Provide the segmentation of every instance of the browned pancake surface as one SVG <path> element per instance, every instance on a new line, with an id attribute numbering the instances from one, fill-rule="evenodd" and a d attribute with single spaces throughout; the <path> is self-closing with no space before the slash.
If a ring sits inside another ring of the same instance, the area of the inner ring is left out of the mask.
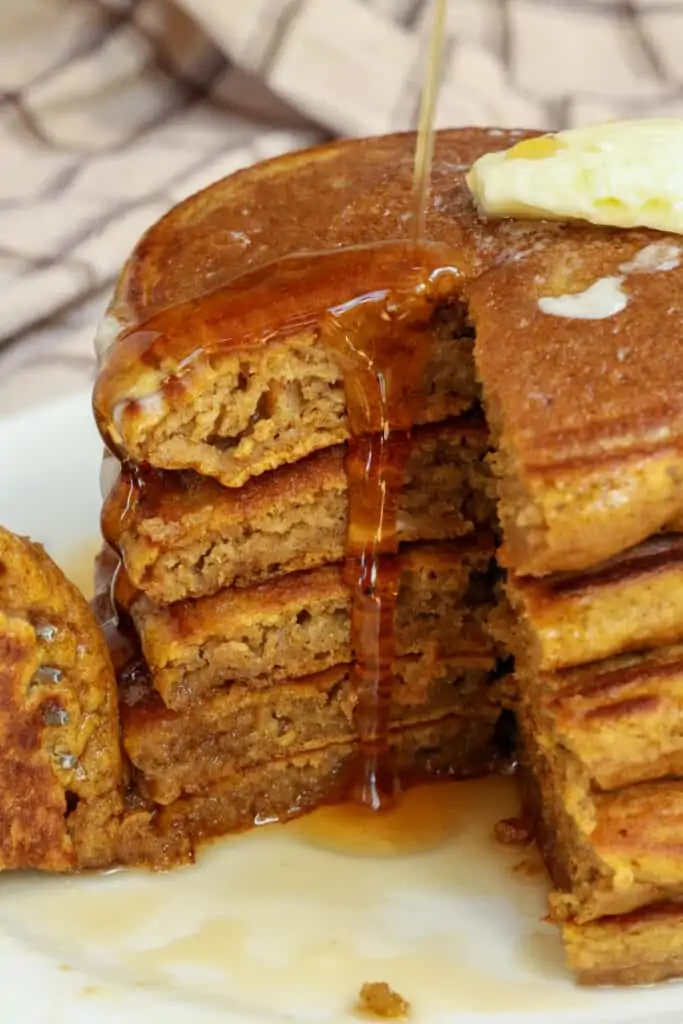
<path id="1" fill-rule="evenodd" d="M 62 871 L 80 867 L 102 866 L 112 861 L 115 818 L 120 809 L 122 783 L 114 675 L 106 647 L 85 599 L 39 546 L 0 528 L 0 868 L 28 867 Z"/>
<path id="2" fill-rule="evenodd" d="M 683 534 L 658 534 L 610 559 L 582 572 L 556 574 L 542 578 L 510 576 L 506 591 L 518 619 L 516 629 L 520 635 L 517 653 L 519 666 L 546 672 L 600 660 L 628 650 L 640 650 L 679 641 L 683 636 Z"/>

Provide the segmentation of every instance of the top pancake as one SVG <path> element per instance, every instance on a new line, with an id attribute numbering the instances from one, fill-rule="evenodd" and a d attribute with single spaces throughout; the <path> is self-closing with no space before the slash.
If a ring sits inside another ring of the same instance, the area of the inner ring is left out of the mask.
<path id="1" fill-rule="evenodd" d="M 273 158 L 225 178 L 176 206 L 144 235 L 131 256 L 119 282 L 111 313 L 124 327 L 141 323 L 161 310 L 206 295 L 253 271 L 288 257 L 410 238 L 412 207 L 412 181 L 415 134 L 405 133 L 357 140 L 345 140 Z M 427 238 L 447 245 L 463 265 L 474 258 L 487 263 L 487 248 L 496 237 L 500 247 L 518 244 L 528 234 L 537 235 L 538 226 L 511 222 L 492 228 L 477 219 L 464 179 L 468 166 L 483 153 L 506 148 L 531 132 L 468 129 L 437 132 L 431 187 L 431 206 L 427 223 Z M 343 280 L 329 280 L 326 307 L 338 303 Z"/>
<path id="2" fill-rule="evenodd" d="M 411 241 L 413 134 L 335 143 L 302 153 L 287 155 L 235 174 L 175 208 L 146 234 L 130 258 L 97 343 L 101 351 L 114 340 L 96 387 L 95 405 L 101 428 L 117 454 L 163 468 L 196 470 L 229 486 L 241 486 L 247 478 L 348 438 L 341 373 L 336 359 L 318 343 L 320 322 L 326 312 L 360 296 L 395 289 L 412 292 L 419 276 Z M 431 211 L 427 226 L 428 250 L 421 255 L 431 268 L 452 264 L 468 276 L 498 249 L 515 248 L 538 232 L 526 225 L 502 225 L 492 231 L 477 218 L 462 175 L 472 161 L 487 149 L 508 145 L 514 136 L 474 131 L 442 133 L 436 148 Z M 456 310 L 427 373 L 437 385 L 418 419 L 431 423 L 462 412 L 475 398 L 471 343 L 455 346 L 446 343 L 463 334 L 463 316 Z M 444 301 L 450 300 L 458 278 L 451 274 L 437 282 Z"/>
<path id="3" fill-rule="evenodd" d="M 276 159 L 226 179 L 177 207 L 145 235 L 125 269 L 101 341 L 115 337 L 96 389 L 95 404 L 101 426 L 119 455 L 165 468 L 192 468 L 229 486 L 241 486 L 249 477 L 343 440 L 348 436 L 340 374 L 333 358 L 318 345 L 320 321 L 326 311 L 361 295 L 393 288 L 409 290 L 416 281 L 410 247 L 412 134 L 340 143 Z M 448 264 L 459 271 L 441 280 L 435 304 L 449 304 L 454 323 L 443 332 L 430 374 L 439 383 L 425 403 L 422 419 L 431 422 L 459 412 L 474 400 L 464 322 L 469 316 L 476 328 L 475 360 L 498 447 L 505 563 L 530 575 L 583 568 L 645 538 L 683 512 L 683 364 L 675 338 L 683 319 L 683 268 L 624 273 L 625 309 L 592 321 L 546 314 L 537 304 L 540 297 L 580 292 L 603 277 L 618 275 L 645 247 L 656 242 L 681 247 L 681 239 L 645 231 L 621 231 L 555 223 L 486 221 L 478 215 L 463 178 L 468 165 L 483 152 L 509 147 L 520 134 L 470 129 L 438 133 L 424 258 L 430 268 Z"/>

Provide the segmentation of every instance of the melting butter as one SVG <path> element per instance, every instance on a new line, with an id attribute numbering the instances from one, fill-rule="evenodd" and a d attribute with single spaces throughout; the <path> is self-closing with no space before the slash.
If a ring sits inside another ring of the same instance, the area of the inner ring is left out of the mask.
<path id="1" fill-rule="evenodd" d="M 679 267 L 682 249 L 678 246 L 666 243 L 652 243 L 639 250 L 631 260 L 623 263 L 619 267 L 620 274 L 602 277 L 582 291 L 555 296 L 547 296 L 539 298 L 538 303 L 539 308 L 544 314 L 566 318 L 592 320 L 608 318 L 624 310 L 628 303 L 628 295 L 623 286 L 627 275 L 638 273 L 653 273 L 673 270 Z"/>
<path id="2" fill-rule="evenodd" d="M 680 246 L 661 242 L 648 245 L 637 252 L 633 259 L 622 264 L 619 269 L 624 274 L 643 272 L 661 272 L 675 269 L 680 265 L 681 251 Z"/>
<path id="3" fill-rule="evenodd" d="M 538 302 L 539 309 L 545 314 L 558 317 L 589 320 L 602 319 L 612 316 L 626 308 L 629 299 L 622 286 L 623 276 L 612 276 L 599 279 L 582 292 L 557 296 L 541 297 Z"/>
<path id="4" fill-rule="evenodd" d="M 653 118 L 593 125 L 521 141 L 506 151 L 487 154 L 475 162 L 467 178 L 468 184 L 482 210 L 491 216 L 545 219 L 577 219 L 596 224 L 623 228 L 642 227 L 683 234 L 683 118 Z"/>

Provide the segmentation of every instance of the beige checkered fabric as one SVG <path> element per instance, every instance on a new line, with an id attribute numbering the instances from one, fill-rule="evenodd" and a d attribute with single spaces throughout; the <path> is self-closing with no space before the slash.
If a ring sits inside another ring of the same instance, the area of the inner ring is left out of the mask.
<path id="1" fill-rule="evenodd" d="M 427 0 L 0 0 L 0 414 L 85 386 L 92 376 L 91 337 L 118 267 L 142 230 L 173 203 L 209 182 L 255 160 L 339 134 L 366 134 L 414 126 L 431 9 Z M 448 0 L 448 32 L 438 118 L 441 124 L 488 124 L 550 127 L 634 114 L 683 113 L 683 0 Z"/>

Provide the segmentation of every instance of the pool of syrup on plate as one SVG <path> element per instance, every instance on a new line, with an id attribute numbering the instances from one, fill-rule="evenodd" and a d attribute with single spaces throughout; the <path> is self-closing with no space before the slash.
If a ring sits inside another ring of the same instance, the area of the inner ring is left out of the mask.
<path id="1" fill-rule="evenodd" d="M 578 1011 L 603 1006 L 606 993 L 576 989 L 563 969 L 560 937 L 543 921 L 546 888 L 542 875 L 516 869 L 531 853 L 499 846 L 493 838 L 494 822 L 514 809 L 516 798 L 511 779 L 492 778 L 478 781 L 433 784 L 409 790 L 393 810 L 378 814 L 357 805 L 321 809 L 290 823 L 257 830 L 203 848 L 196 865 L 161 875 L 130 871 L 71 879 L 14 876 L 3 880 L 3 929 L 84 974 L 98 986 L 100 1000 L 116 999 L 115 986 L 142 986 L 189 1007 L 229 1011 L 241 1006 L 263 1019 L 351 1020 L 361 983 L 383 980 L 412 1004 L 414 1020 L 442 1020 L 459 1013 L 528 1013 L 546 1021 L 553 1011 Z"/>

